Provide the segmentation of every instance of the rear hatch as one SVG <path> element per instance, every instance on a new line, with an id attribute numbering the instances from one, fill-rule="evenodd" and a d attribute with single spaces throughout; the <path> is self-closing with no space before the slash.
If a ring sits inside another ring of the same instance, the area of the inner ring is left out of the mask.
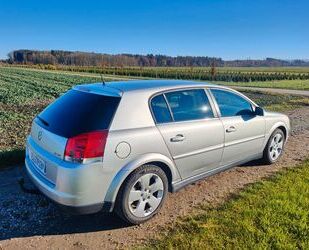
<path id="1" fill-rule="evenodd" d="M 51 104 L 34 119 L 31 132 L 31 138 L 38 147 L 58 158 L 63 160 L 68 139 L 86 133 L 97 131 L 108 130 L 121 98 L 121 97 L 114 94 L 110 95 L 93 92 L 90 89 L 76 88 L 71 90 L 70 90 Z"/>

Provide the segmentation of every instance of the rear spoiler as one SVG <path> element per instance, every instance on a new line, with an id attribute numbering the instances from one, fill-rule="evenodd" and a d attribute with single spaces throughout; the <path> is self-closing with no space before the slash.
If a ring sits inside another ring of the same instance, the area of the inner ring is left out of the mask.
<path id="1" fill-rule="evenodd" d="M 72 89 L 85 92 L 103 95 L 106 96 L 121 97 L 123 93 L 122 91 L 116 88 L 111 87 L 112 83 L 111 85 L 110 83 L 108 87 L 106 84 L 104 85 L 101 83 L 96 83 L 92 84 L 75 85 Z"/>

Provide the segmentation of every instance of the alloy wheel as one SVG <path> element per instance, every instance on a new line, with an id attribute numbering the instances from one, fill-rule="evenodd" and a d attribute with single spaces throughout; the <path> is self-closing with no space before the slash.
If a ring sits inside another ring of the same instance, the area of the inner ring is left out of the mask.
<path id="1" fill-rule="evenodd" d="M 279 133 L 277 133 L 272 139 L 272 140 L 269 147 L 269 154 L 272 161 L 276 161 L 278 159 L 282 152 L 283 146 L 283 136 Z"/>
<path id="2" fill-rule="evenodd" d="M 159 206 L 162 200 L 164 192 L 164 185 L 162 179 L 156 174 L 150 173 L 142 176 L 135 182 L 130 191 L 128 198 L 128 203 L 131 213 L 135 216 L 140 218 L 148 216 L 154 212 Z"/>

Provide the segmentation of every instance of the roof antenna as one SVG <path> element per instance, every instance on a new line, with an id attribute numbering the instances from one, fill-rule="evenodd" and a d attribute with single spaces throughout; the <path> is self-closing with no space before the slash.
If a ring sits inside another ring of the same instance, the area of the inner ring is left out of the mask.
<path id="1" fill-rule="evenodd" d="M 101 79 L 103 86 L 107 85 L 106 84 L 103 77 L 102 73 L 100 73 Z"/>

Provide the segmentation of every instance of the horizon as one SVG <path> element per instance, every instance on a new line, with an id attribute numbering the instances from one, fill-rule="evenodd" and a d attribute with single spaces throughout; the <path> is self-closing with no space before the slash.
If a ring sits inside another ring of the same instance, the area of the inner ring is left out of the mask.
<path id="1" fill-rule="evenodd" d="M 90 52 L 106 54 L 134 54 L 143 55 L 152 54 L 156 55 L 216 57 L 225 60 L 262 60 L 269 58 L 284 60 L 309 60 L 309 30 L 303 29 L 308 20 L 309 2 L 304 0 L 297 1 L 287 0 L 270 2 L 265 0 L 256 1 L 236 0 L 202 1 L 198 0 L 189 2 L 182 0 L 177 2 L 158 0 L 151 2 L 135 1 L 131 2 L 121 1 L 116 2 L 102 1 L 64 1 L 42 2 L 35 0 L 24 2 L 14 0 L 0 3 L 0 27 L 2 35 L 0 47 L 0 59 L 7 59 L 7 55 L 10 51 L 22 49 L 37 50 L 56 50 Z"/>
<path id="2" fill-rule="evenodd" d="M 145 56 L 150 55 L 152 54 L 151 53 L 142 54 L 120 53 L 106 53 L 102 52 L 86 51 L 82 51 L 74 50 L 76 51 L 71 50 L 53 49 L 48 50 L 28 49 L 22 48 L 24 49 L 18 49 L 13 51 L 23 50 L 28 51 L 26 50 L 33 51 L 43 52 L 60 51 L 78 53 L 90 53 L 108 55 L 114 56 L 121 55 L 134 55 Z M 259 58 L 240 58 L 228 59 L 228 60 L 221 57 L 212 57 L 214 58 L 221 59 L 224 61 L 234 61 L 241 60 L 239 61 L 251 60 L 255 61 L 260 60 L 262 61 L 267 59 L 271 59 L 287 61 L 294 61 L 298 60 L 305 61 L 305 62 L 309 61 L 309 58 L 293 58 L 289 59 L 285 58 L 275 58 L 271 57 Z M 156 56 L 161 55 L 161 56 L 174 57 L 209 57 L 211 56 L 203 55 L 178 55 L 172 56 L 174 55 L 158 54 L 153 54 L 152 55 Z M 0 58 L 0 60 L 4 60 L 8 59 L 8 55 L 7 58 Z M 12 50 L 8 53 L 13 52 Z"/>

